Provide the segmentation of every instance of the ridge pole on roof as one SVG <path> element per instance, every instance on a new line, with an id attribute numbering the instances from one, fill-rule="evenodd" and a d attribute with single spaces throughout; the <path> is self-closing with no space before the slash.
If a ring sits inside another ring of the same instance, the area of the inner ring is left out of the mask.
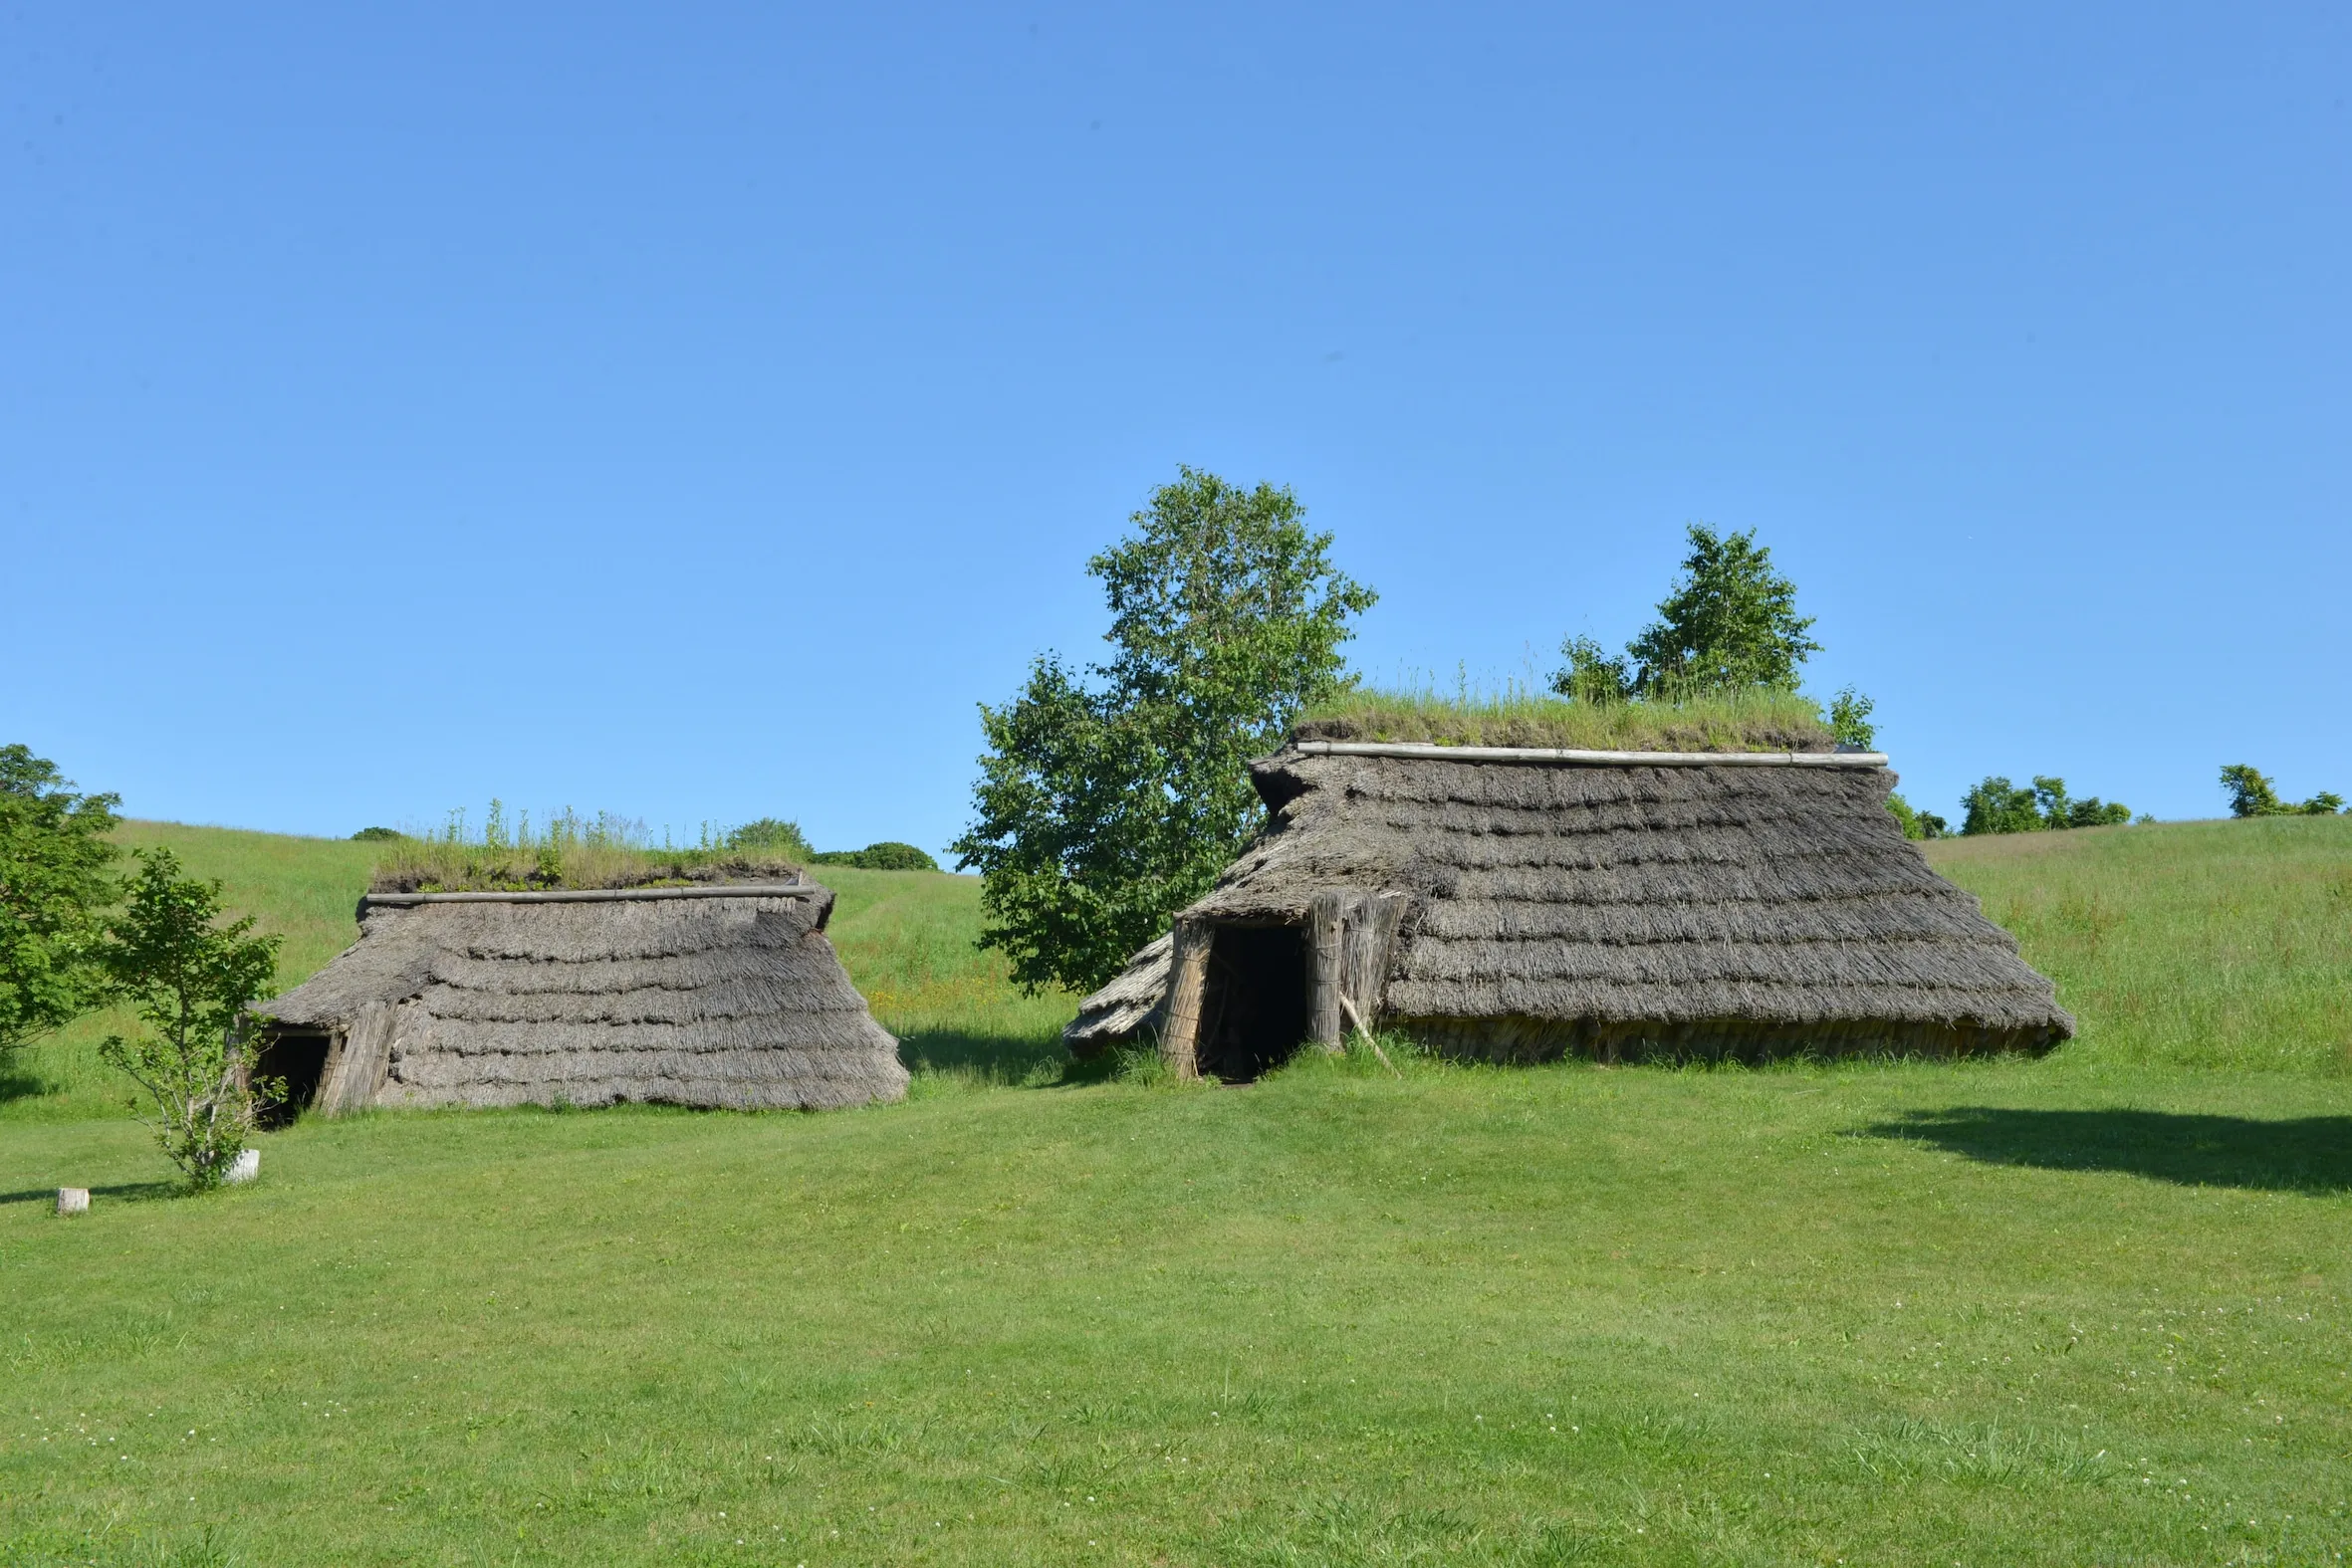
<path id="1" fill-rule="evenodd" d="M 1171 980 L 1166 1025 L 1161 1038 L 1161 1057 L 1173 1076 L 1183 1081 L 1200 1077 L 1197 1052 L 1201 1009 L 1213 930 L 1206 921 L 1180 918 L 1176 923 L 1171 964 Z"/>

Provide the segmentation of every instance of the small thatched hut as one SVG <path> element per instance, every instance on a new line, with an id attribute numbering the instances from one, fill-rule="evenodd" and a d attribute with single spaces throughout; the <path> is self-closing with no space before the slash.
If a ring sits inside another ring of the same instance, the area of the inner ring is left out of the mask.
<path id="1" fill-rule="evenodd" d="M 371 1106 L 600 1105 L 626 1100 L 741 1109 L 831 1108 L 902 1097 L 908 1080 L 891 1035 L 874 1022 L 823 934 L 834 895 L 815 882 L 785 884 L 509 893 L 373 894 L 359 903 L 360 940 L 300 987 L 255 1008 L 262 1032 L 254 1070 L 288 1080 L 290 1105 L 333 1112 Z"/>
<path id="2" fill-rule="evenodd" d="M 1116 979 L 1085 1001 L 1064 1038 L 1080 1052 L 1137 1037 L 1157 1038 L 1176 1070 L 1249 1078 L 1305 1039 L 1334 1045 L 1353 1023 L 1397 1026 L 1448 1052 L 1509 1061 L 1580 1054 L 1762 1057 L 1793 1051 L 2042 1051 L 2074 1031 L 2048 981 L 2020 961 L 2014 940 L 1983 916 L 1975 899 L 1937 876 L 1885 807 L 1894 781 L 1881 754 L 1635 753 L 1301 741 L 1254 765 L 1256 786 L 1273 814 L 1261 838 Z"/>

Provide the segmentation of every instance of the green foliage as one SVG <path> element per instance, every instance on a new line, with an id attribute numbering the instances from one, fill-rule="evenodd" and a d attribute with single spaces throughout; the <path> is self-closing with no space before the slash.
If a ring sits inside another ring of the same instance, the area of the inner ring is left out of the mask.
<path id="1" fill-rule="evenodd" d="M 2221 771 L 2222 785 L 2229 795 L 2233 816 L 2241 818 L 2282 815 L 2327 815 L 2344 811 L 2345 802 L 2342 796 L 2332 791 L 2321 791 L 2302 802 L 2289 802 L 2279 797 L 2271 781 L 2249 765 L 2226 765 Z"/>
<path id="2" fill-rule="evenodd" d="M 0 1062 L 28 1040 L 52 1030 L 92 1007 L 101 996 L 102 980 L 91 959 L 102 912 L 117 896 L 107 870 L 118 852 L 109 837 L 118 823 L 116 794 L 80 794 L 55 767 L 20 744 L 0 745 Z"/>
<path id="3" fill-rule="evenodd" d="M 1835 695 L 1829 707 L 1828 722 L 1838 744 L 1865 752 L 1873 750 L 1875 743 L 1875 727 L 1868 720 L 1875 707 L 1874 701 L 1848 684 Z"/>
<path id="4" fill-rule="evenodd" d="M 254 1129 L 257 1095 L 268 1096 L 273 1086 L 248 1080 L 248 1053 L 238 1032 L 241 1011 L 267 988 L 274 974 L 280 938 L 250 936 L 257 921 L 250 915 L 221 926 L 221 884 L 183 877 L 172 851 L 137 852 L 138 870 L 126 886 L 124 910 L 108 923 L 100 959 L 113 990 L 130 1004 L 148 1029 L 129 1039 L 111 1034 L 100 1049 L 104 1060 L 132 1079 L 147 1096 L 156 1143 L 198 1190 L 217 1186 Z"/>
<path id="5" fill-rule="evenodd" d="M 1889 792 L 1888 808 L 1901 825 L 1906 838 L 1913 840 L 1930 840 L 1944 838 L 1950 830 L 1947 820 L 1937 813 L 1917 811 L 1899 792 Z"/>
<path id="6" fill-rule="evenodd" d="M 1561 651 L 1567 663 L 1550 677 L 1551 690 L 1571 702 L 1597 706 L 1607 706 L 1630 702 L 1638 695 L 1636 680 L 1627 657 L 1609 654 L 1598 641 L 1587 635 L 1574 635 L 1563 641 Z"/>
<path id="7" fill-rule="evenodd" d="M 975 788 L 975 820 L 953 847 L 963 866 L 981 869 L 990 922 L 981 941 L 1010 955 L 1014 976 L 1024 987 L 1096 987 L 1203 891 L 1259 825 L 1263 813 L 1248 777 L 1247 760 L 1279 746 L 1301 709 L 1339 689 L 1348 622 L 1376 597 L 1331 564 L 1331 535 L 1309 533 L 1294 495 L 1263 484 L 1249 491 L 1188 467 L 1130 520 L 1134 532 L 1088 562 L 1111 611 L 1111 658 L 1080 676 L 1051 653 L 1036 660 L 1026 687 L 1009 705 L 980 709 L 988 746 Z"/>
<path id="8" fill-rule="evenodd" d="M 351 835 L 352 841 L 368 842 L 376 842 L 396 840 L 403 836 L 397 829 L 376 825 L 371 825 L 358 830 Z"/>
<path id="9" fill-rule="evenodd" d="M 2104 802 L 2095 795 L 2079 801 L 2069 797 L 2063 779 L 2036 775 L 2030 787 L 2014 786 L 2007 778 L 1995 776 L 1984 780 L 1964 796 L 1965 819 L 1961 832 L 1968 835 L 2010 833 L 2117 825 L 2132 821 L 2130 808 L 2120 802 Z"/>
<path id="10" fill-rule="evenodd" d="M 2103 802 L 2095 795 L 2079 801 L 2069 798 L 2063 779 L 2038 775 L 2033 782 L 2036 804 L 2044 825 L 2052 830 L 2126 824 L 2133 818 L 2130 808 L 2120 802 Z"/>
<path id="11" fill-rule="evenodd" d="M 763 817 L 734 828 L 726 835 L 726 846 L 733 850 L 769 853 L 804 862 L 815 859 L 817 854 L 797 822 L 770 817 Z"/>
<path id="12" fill-rule="evenodd" d="M 815 852 L 809 857 L 815 864 L 845 865 L 876 871 L 903 871 L 910 870 L 937 871 L 941 868 L 931 855 L 917 846 L 901 841 L 880 841 L 859 850 L 827 851 Z"/>
<path id="13" fill-rule="evenodd" d="M 1964 835 L 1998 834 L 2037 831 L 2045 827 L 2033 788 L 2014 786 L 2006 777 L 1994 776 L 1986 779 L 1968 791 L 1963 800 L 1964 820 L 1961 830 Z"/>
<path id="14" fill-rule="evenodd" d="M 1821 647 L 1806 635 L 1814 620 L 1795 614 L 1795 584 L 1772 568 L 1768 548 L 1756 545 L 1754 531 L 1721 535 L 1696 523 L 1687 530 L 1691 549 L 1683 563 L 1685 575 L 1658 606 L 1658 618 L 1628 645 L 1628 657 L 1640 666 L 1634 682 L 1646 696 L 1695 690 L 1755 687 L 1794 689 L 1802 662 Z"/>

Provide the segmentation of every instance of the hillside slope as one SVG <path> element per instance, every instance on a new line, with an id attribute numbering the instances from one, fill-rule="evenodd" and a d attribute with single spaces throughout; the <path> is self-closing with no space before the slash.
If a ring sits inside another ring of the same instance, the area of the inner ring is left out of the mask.
<path id="1" fill-rule="evenodd" d="M 2342 1455 L 2352 1448 L 2352 1086 L 2338 1048 L 2351 1018 L 2325 914 L 2352 869 L 2352 844 L 2333 823 L 2139 828 L 1938 849 L 2057 977 L 2086 1036 L 2042 1062 L 1794 1065 L 1769 1071 L 1458 1067 L 1311 1057 L 1246 1090 L 1065 1083 L 1049 1065 L 1056 1005 L 1022 1003 L 971 968 L 969 882 L 843 881 L 844 956 L 898 1018 L 956 1019 L 908 1104 L 811 1117 L 619 1110 L 372 1114 L 266 1135 L 261 1182 L 202 1200 L 171 1198 L 141 1131 L 81 1091 L 18 1097 L 0 1125 L 0 1564 L 523 1562 L 1333 1564 L 2331 1562 L 2352 1530 Z M 315 952 L 332 952 L 348 849 L 210 839 L 219 874 L 316 883 Z M 55 1220 L 47 1197 L 63 1181 L 98 1190 L 90 1217 Z M 2174 1000 L 2134 1007 L 2136 965 Z M 292 937 L 306 904 L 273 901 Z"/>

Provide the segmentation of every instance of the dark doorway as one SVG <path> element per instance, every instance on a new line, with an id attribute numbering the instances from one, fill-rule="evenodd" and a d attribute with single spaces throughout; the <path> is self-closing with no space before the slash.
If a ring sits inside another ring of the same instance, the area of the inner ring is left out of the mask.
<path id="1" fill-rule="evenodd" d="M 1301 928 L 1222 926 L 1214 931 L 1203 997 L 1197 1059 L 1202 1072 L 1230 1082 L 1249 1082 L 1289 1057 L 1304 1038 L 1309 1025 L 1309 1000 L 1304 935 Z"/>
<path id="2" fill-rule="evenodd" d="M 322 1079 L 331 1043 L 327 1033 L 274 1031 L 261 1042 L 252 1069 L 254 1077 L 282 1078 L 285 1082 L 284 1098 L 263 1106 L 258 1123 L 269 1130 L 292 1124 L 299 1112 L 312 1104 Z"/>

